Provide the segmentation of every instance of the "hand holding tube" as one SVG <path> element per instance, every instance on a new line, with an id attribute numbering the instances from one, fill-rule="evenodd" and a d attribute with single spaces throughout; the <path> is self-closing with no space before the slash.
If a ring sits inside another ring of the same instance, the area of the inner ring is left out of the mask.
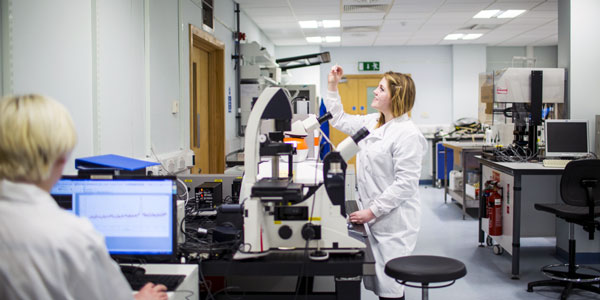
<path id="1" fill-rule="evenodd" d="M 329 72 L 328 77 L 328 90 L 331 91 L 337 91 L 337 86 L 341 79 L 343 75 L 343 70 L 341 66 L 335 65 L 331 68 L 330 74 Z"/>

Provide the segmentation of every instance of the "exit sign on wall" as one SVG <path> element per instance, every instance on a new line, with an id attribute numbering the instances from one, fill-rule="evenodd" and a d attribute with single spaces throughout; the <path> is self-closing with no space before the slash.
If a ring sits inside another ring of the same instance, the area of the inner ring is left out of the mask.
<path id="1" fill-rule="evenodd" d="M 358 62 L 358 70 L 361 71 L 379 71 L 380 69 L 380 62 L 376 61 L 372 62 Z"/>

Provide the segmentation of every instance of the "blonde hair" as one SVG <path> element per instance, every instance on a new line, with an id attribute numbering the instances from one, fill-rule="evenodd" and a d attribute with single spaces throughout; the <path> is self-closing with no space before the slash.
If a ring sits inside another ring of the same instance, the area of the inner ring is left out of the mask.
<path id="1" fill-rule="evenodd" d="M 32 95 L 12 96 L 0 100 L 0 179 L 5 179 L 13 181 L 22 181 L 34 183 L 39 183 L 49 178 L 51 169 L 58 159 L 67 154 L 73 149 L 77 141 L 76 132 L 70 114 L 64 106 L 55 100 L 40 95 L 30 94 Z"/>
<path id="2" fill-rule="evenodd" d="M 416 91 L 414 83 L 411 77 L 406 74 L 389 71 L 384 74 L 390 94 L 392 115 L 395 118 L 407 113 L 408 113 L 410 117 L 410 112 L 413 108 L 416 94 Z M 383 113 L 380 113 L 380 115 L 377 126 L 379 127 L 386 123 L 385 117 Z"/>

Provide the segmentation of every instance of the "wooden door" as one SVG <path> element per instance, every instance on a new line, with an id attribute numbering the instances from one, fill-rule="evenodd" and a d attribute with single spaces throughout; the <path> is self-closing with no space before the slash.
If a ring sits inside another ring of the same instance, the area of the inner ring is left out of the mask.
<path id="1" fill-rule="evenodd" d="M 195 153 L 195 163 L 191 173 L 218 174 L 223 173 L 225 168 L 225 90 L 224 67 L 224 44 L 205 31 L 190 25 L 190 147 Z"/>
<path id="2" fill-rule="evenodd" d="M 365 115 L 372 112 L 378 112 L 370 107 L 373 97 L 373 91 L 378 85 L 383 75 L 376 74 L 372 75 L 346 75 L 338 87 L 343 106 L 345 112 L 351 114 Z M 330 139 L 336 146 L 348 136 L 330 125 Z M 349 162 L 349 164 L 355 164 L 355 158 L 352 158 Z"/>
<path id="3" fill-rule="evenodd" d="M 191 83 L 192 97 L 190 111 L 191 109 L 191 147 L 195 156 L 195 164 L 191 172 L 194 173 L 208 173 L 210 169 L 210 165 L 209 156 L 210 152 L 208 148 L 209 142 L 208 134 L 209 122 L 208 108 L 209 104 L 209 56 L 208 52 L 198 47 L 192 47 L 192 58 Z"/>

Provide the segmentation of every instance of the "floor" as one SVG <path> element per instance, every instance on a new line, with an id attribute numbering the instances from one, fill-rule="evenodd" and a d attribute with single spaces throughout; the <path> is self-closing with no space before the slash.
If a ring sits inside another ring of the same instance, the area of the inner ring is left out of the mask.
<path id="1" fill-rule="evenodd" d="M 514 280 L 510 279 L 511 267 L 511 254 L 494 255 L 490 247 L 478 247 L 478 218 L 467 216 L 466 220 L 462 220 L 462 209 L 455 203 L 444 203 L 443 190 L 427 186 L 421 186 L 422 220 L 420 233 L 416 248 L 413 254 L 436 255 L 451 257 L 462 261 L 467 266 L 467 275 L 449 287 L 430 290 L 429 296 L 431 300 L 440 299 L 498 300 L 511 299 L 559 299 L 561 288 L 539 287 L 532 293 L 526 292 L 527 283 L 531 281 L 546 279 L 539 271 L 541 266 L 560 262 L 555 256 L 555 239 L 535 238 L 524 239 L 521 243 L 520 280 Z M 578 290 L 574 290 L 568 300 L 591 299 L 600 299 L 600 295 Z M 414 300 L 421 299 L 421 290 L 414 288 L 405 288 L 405 295 L 407 300 Z M 378 300 L 376 295 L 362 287 L 361 299 L 370 300 Z"/>

